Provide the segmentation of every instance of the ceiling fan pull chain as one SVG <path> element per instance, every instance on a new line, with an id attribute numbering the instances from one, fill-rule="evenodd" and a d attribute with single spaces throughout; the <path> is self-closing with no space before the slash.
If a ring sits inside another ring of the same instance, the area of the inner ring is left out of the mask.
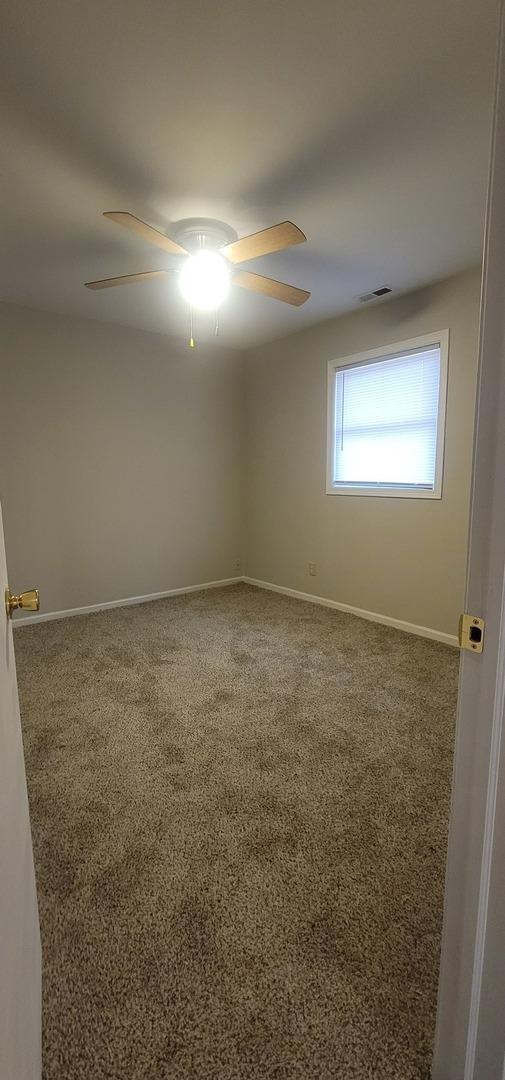
<path id="1" fill-rule="evenodd" d="M 219 335 L 219 310 L 217 307 L 215 310 L 215 336 L 218 337 Z"/>
<path id="2" fill-rule="evenodd" d="M 195 344 L 193 334 L 193 309 L 191 305 L 189 305 L 190 323 L 190 333 L 189 340 L 188 344 L 191 349 L 195 348 Z"/>

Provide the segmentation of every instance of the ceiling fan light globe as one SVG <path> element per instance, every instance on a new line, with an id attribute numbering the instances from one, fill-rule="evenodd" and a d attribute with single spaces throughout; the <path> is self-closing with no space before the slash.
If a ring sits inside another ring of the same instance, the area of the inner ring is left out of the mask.
<path id="1" fill-rule="evenodd" d="M 181 293 L 190 305 L 197 310 L 217 310 L 228 294 L 230 285 L 230 271 L 224 259 L 215 252 L 204 250 L 189 256 L 180 274 L 179 282 Z"/>

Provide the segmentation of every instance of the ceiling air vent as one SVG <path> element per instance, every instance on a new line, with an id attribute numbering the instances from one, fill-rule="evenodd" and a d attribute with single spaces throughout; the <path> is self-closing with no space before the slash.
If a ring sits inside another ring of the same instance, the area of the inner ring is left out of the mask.
<path id="1" fill-rule="evenodd" d="M 377 289 L 370 292 L 359 295 L 356 299 L 361 303 L 366 303 L 375 299 L 376 298 L 380 298 L 392 292 L 392 289 L 388 286 L 382 286 Z"/>

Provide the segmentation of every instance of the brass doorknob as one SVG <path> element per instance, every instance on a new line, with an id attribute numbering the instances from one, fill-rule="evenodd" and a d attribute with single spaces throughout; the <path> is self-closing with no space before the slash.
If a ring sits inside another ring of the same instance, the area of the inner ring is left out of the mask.
<path id="1" fill-rule="evenodd" d="M 5 604 L 7 616 L 10 619 L 14 610 L 19 609 L 35 611 L 39 611 L 39 591 L 34 588 L 23 592 L 17 596 L 11 594 L 9 587 L 5 591 Z"/>

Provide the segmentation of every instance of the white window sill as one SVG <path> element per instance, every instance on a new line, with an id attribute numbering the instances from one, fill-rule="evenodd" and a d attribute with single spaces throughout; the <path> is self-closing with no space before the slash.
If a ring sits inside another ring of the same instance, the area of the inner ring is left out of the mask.
<path id="1" fill-rule="evenodd" d="M 440 500 L 442 496 L 441 490 L 435 490 L 410 487 L 368 487 L 345 485 L 333 485 L 326 487 L 326 495 L 333 495 L 376 497 L 420 499 L 430 499 Z"/>

